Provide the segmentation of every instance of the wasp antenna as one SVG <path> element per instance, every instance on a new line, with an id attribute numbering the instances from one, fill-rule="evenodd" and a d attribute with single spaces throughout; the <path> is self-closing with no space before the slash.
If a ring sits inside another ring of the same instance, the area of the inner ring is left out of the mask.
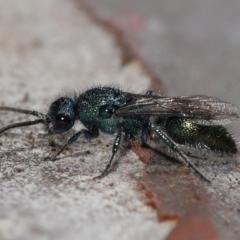
<path id="1" fill-rule="evenodd" d="M 21 109 L 17 108 L 9 107 L 0 106 L 0 111 L 8 111 L 17 112 L 25 114 L 33 115 L 37 117 L 41 117 L 39 118 L 44 119 L 46 118 L 46 115 L 40 112 L 33 110 L 29 110 Z"/>
<path id="2" fill-rule="evenodd" d="M 20 122 L 8 125 L 0 129 L 0 134 L 10 129 L 20 127 L 26 126 L 33 125 L 40 123 L 43 123 L 44 125 L 45 121 L 44 119 L 36 119 L 38 120 L 30 121 Z"/>

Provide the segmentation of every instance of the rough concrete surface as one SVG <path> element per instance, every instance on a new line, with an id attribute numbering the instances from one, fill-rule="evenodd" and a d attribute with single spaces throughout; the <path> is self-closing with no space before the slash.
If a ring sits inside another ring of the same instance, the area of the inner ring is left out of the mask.
<path id="1" fill-rule="evenodd" d="M 131 150 L 118 155 L 119 163 L 117 169 L 104 179 L 93 181 L 92 177 L 98 175 L 104 168 L 111 154 L 113 137 L 103 136 L 91 142 L 81 139 L 65 153 L 66 157 L 57 162 L 42 162 L 43 158 L 51 154 L 55 148 L 49 145 L 49 139 L 41 125 L 11 130 L 0 136 L 0 239 L 137 239 L 163 239 L 174 226 L 171 222 L 159 223 L 153 209 L 145 204 L 146 200 L 131 176 L 138 177 L 145 167 Z M 148 88 L 150 80 L 135 61 L 122 68 L 120 58 L 120 51 L 116 45 L 113 37 L 89 19 L 87 15 L 71 1 L 63 0 L 46 0 L 42 1 L 32 0 L 2 0 L 0 4 L 0 101 L 2 105 L 46 111 L 48 104 L 60 94 L 90 87 L 94 84 L 121 84 L 127 89 L 141 91 Z M 24 115 L 0 111 L 0 126 L 31 118 Z M 67 139 L 63 137 L 58 139 L 62 143 Z"/>

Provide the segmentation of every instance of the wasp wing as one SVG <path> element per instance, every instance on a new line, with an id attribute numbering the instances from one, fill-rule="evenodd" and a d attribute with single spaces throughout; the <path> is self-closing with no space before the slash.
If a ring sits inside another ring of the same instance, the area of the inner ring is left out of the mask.
<path id="1" fill-rule="evenodd" d="M 133 98 L 134 100 L 116 110 L 115 116 L 119 117 L 152 116 L 166 116 L 171 117 L 171 116 L 191 118 L 196 121 L 200 122 L 204 124 L 227 124 L 233 121 L 239 117 L 237 113 L 238 109 L 235 105 L 229 103 L 218 99 L 214 97 L 200 95 L 173 97 L 156 96 L 136 95 L 133 94 Z"/>

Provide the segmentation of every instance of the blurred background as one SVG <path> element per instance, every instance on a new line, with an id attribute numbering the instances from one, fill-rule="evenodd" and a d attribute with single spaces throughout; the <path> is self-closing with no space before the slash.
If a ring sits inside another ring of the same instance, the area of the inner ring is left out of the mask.
<path id="1" fill-rule="evenodd" d="M 240 106 L 240 20 L 240 1 L 236 0 L 171 0 L 167 1 L 157 0 L 124 0 L 120 1 L 116 0 L 89 0 L 90 3 L 99 11 L 101 15 L 116 23 L 127 32 L 135 48 L 162 80 L 164 82 L 166 93 L 172 95 L 180 95 L 203 94 L 217 97 L 233 103 Z"/>

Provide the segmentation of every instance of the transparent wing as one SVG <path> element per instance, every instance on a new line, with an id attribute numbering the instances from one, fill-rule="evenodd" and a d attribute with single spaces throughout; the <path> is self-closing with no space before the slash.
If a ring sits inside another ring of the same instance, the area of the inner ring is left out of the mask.
<path id="1" fill-rule="evenodd" d="M 202 95 L 187 96 L 173 97 L 156 96 L 136 95 L 132 97 L 136 99 L 135 100 L 123 106 L 116 110 L 115 116 L 129 117 L 140 116 L 172 116 L 192 118 L 196 121 L 206 124 L 212 123 L 213 124 L 227 124 L 233 121 L 239 117 L 237 113 L 238 109 L 235 105 L 223 101 L 216 98 Z"/>

